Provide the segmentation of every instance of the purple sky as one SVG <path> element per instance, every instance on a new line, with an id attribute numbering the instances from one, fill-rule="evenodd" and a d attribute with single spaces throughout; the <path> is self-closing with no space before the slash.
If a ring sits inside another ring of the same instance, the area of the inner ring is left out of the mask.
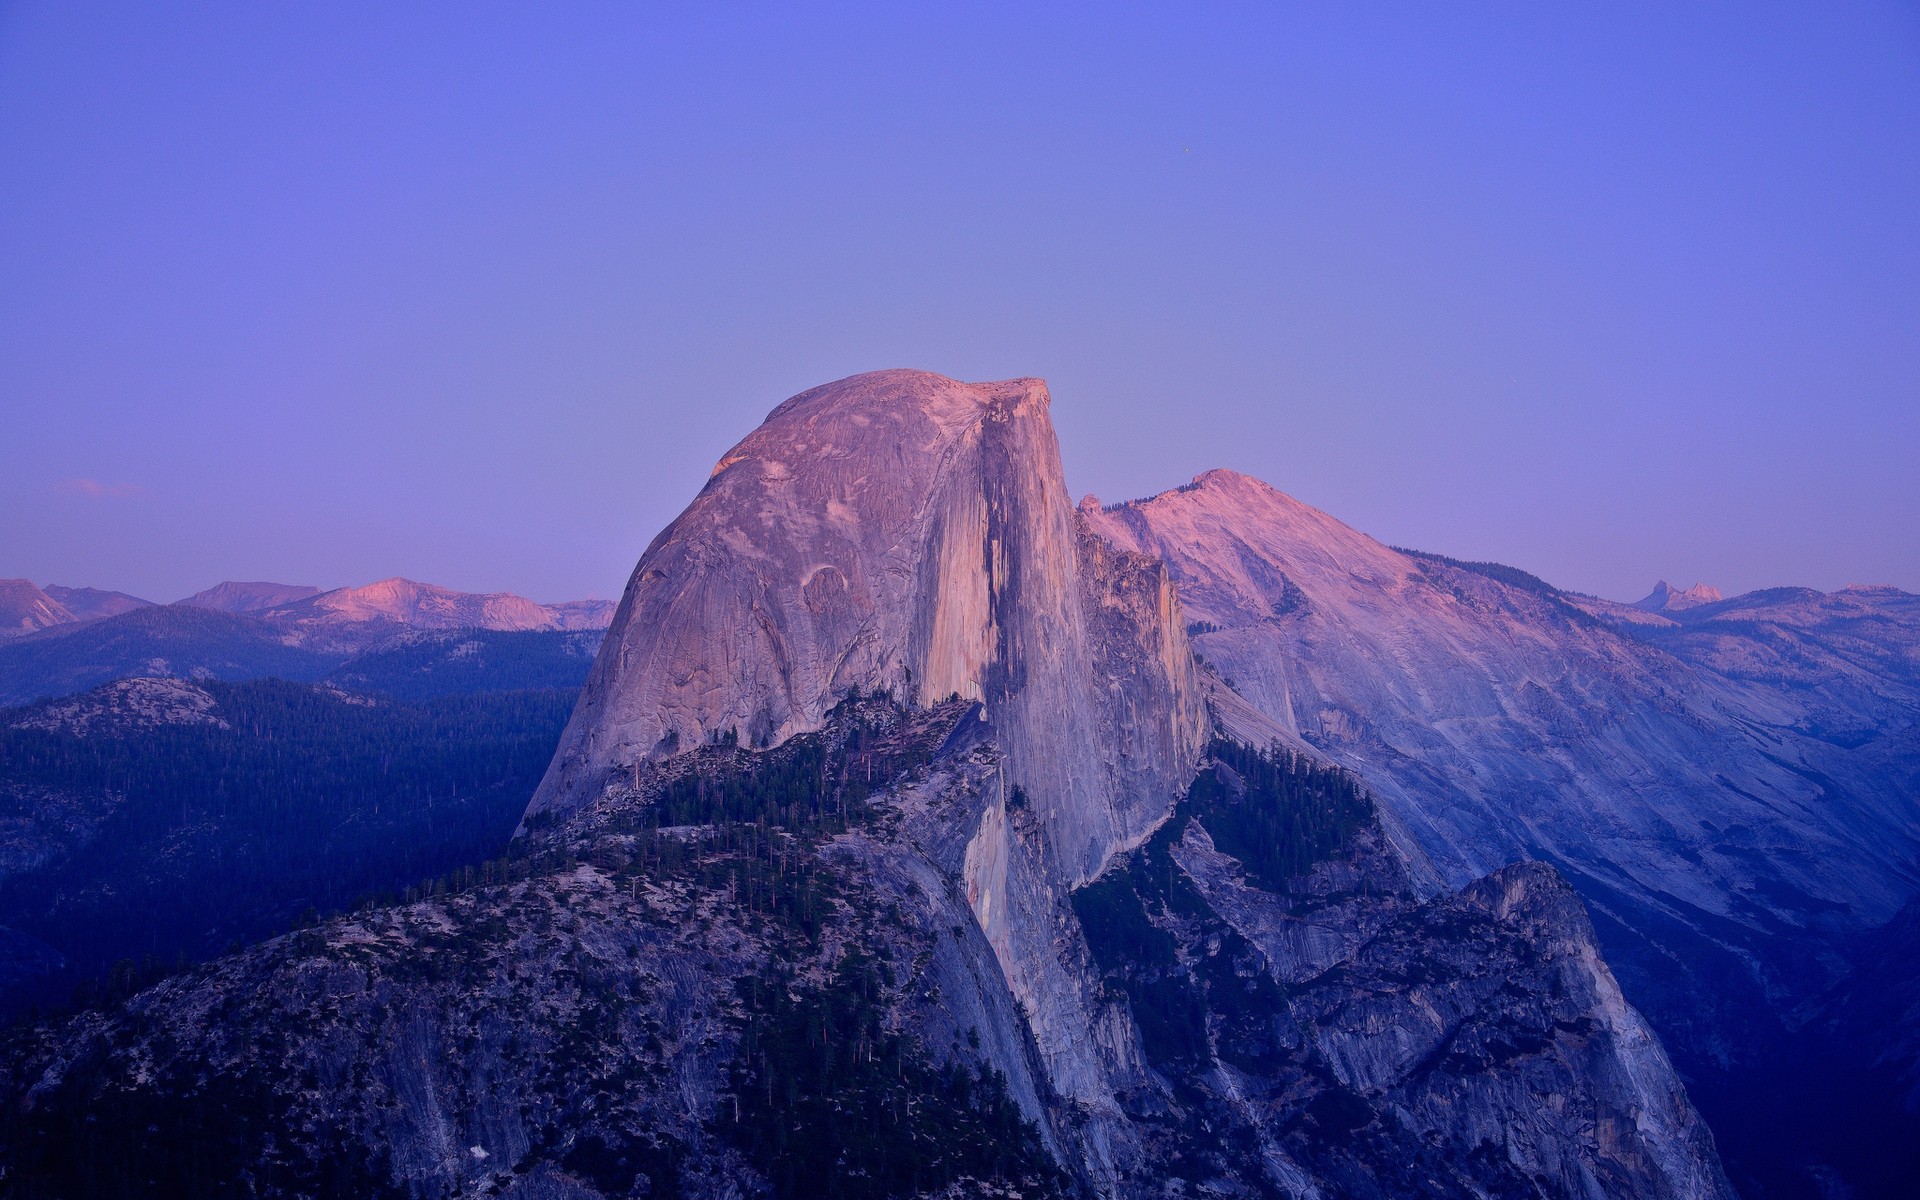
<path id="1" fill-rule="evenodd" d="M 913 365 L 965 378 L 1048 377 L 1072 487 L 1114 500 L 1161 490 L 1215 465 L 1251 472 L 1389 542 L 1522 566 L 1566 587 L 1634 599 L 1661 577 L 1737 590 L 1773 584 L 1920 583 L 1920 18 L 1913 4 L 1742 3 L 1719 5 L 1152 5 L 1121 16 L 1113 6 L 469 6 L 0 4 L 0 574 L 175 598 L 223 578 L 355 584 L 394 574 L 545 599 L 616 594 L 644 543 L 693 496 L 716 458 L 789 393 L 864 369 Z"/>

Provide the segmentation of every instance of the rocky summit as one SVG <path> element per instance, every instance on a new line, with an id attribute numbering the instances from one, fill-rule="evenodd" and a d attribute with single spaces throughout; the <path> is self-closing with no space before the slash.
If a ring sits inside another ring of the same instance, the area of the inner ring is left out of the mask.
<path id="1" fill-rule="evenodd" d="M 1081 883 L 1156 824 L 1205 743 L 1205 705 L 1170 583 L 1161 565 L 1091 540 L 1069 504 L 1044 383 L 1034 379 L 971 385 L 920 372 L 889 371 L 850 378 L 791 398 L 720 461 L 699 498 L 648 547 L 633 575 L 592 676 L 532 811 L 563 810 L 592 796 L 607 777 L 723 735 L 760 748 L 819 725 L 828 709 L 850 691 L 884 691 L 915 703 L 955 696 L 982 701 L 1015 783 L 1033 799 L 1065 883 Z"/>

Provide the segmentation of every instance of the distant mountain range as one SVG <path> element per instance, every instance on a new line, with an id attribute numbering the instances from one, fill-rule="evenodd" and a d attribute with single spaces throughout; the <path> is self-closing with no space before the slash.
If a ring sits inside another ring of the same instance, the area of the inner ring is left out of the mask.
<path id="1" fill-rule="evenodd" d="M 320 594 L 321 588 L 308 585 L 291 585 L 266 582 L 225 581 L 179 601 L 180 605 L 230 612 L 253 613 Z"/>
<path id="2" fill-rule="evenodd" d="M 259 582 L 225 582 L 170 605 L 155 604 L 123 593 L 55 586 L 42 589 L 25 580 L 0 581 L 0 705 L 68 695 L 120 678 L 157 677 L 236 680 L 269 676 L 315 681 L 359 655 L 416 634 L 465 630 L 499 633 L 593 633 L 607 627 L 615 605 L 598 599 L 545 605 L 508 593 L 475 594 L 394 578 L 363 587 L 322 590 L 309 586 Z M 553 670 L 572 671 L 565 667 L 533 671 L 541 686 L 557 686 Z"/>
<path id="3" fill-rule="evenodd" d="M 181 607 L 255 615 L 310 635 L 317 629 L 380 625 L 433 629 L 476 628 L 500 630 L 603 629 L 610 623 L 616 605 L 610 600 L 580 600 L 545 605 L 510 593 L 468 593 L 397 577 L 362 586 L 324 590 L 315 586 L 263 582 L 225 581 L 166 606 L 117 591 L 56 585 L 41 588 L 24 579 L 0 579 L 0 639 L 24 636 L 55 627 L 100 620 L 151 607 Z"/>

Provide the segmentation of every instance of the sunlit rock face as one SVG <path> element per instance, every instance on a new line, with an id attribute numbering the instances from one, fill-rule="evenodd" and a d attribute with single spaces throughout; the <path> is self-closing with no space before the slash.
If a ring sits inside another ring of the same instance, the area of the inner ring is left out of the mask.
<path id="1" fill-rule="evenodd" d="M 43 629 L 73 621 L 75 617 L 63 605 L 26 579 L 0 579 L 0 639 L 25 635 Z"/>
<path id="2" fill-rule="evenodd" d="M 1888 919 L 1915 887 L 1920 834 L 1911 755 L 1920 702 L 1911 667 L 1892 662 L 1920 628 L 1912 597 L 1855 589 L 1811 602 L 1714 602 L 1699 588 L 1677 622 L 1555 591 L 1527 575 L 1393 550 L 1250 477 L 1216 470 L 1175 491 L 1123 505 L 1082 504 L 1089 525 L 1115 544 L 1161 557 L 1175 576 L 1197 653 L 1253 706 L 1363 777 L 1376 791 L 1389 827 L 1409 834 L 1453 888 L 1517 858 L 1549 859 L 1570 875 L 1602 916 L 1642 1002 L 1663 1009 L 1666 1030 L 1709 1059 L 1740 1054 L 1740 1021 L 1788 1006 L 1822 984 L 1825 938 Z M 1747 1017 L 1714 1011 L 1738 1003 Z"/>
<path id="3" fill-rule="evenodd" d="M 851 692 L 883 690 L 920 703 L 956 695 L 983 701 L 1013 782 L 1038 806 L 1064 879 L 1083 879 L 1162 818 L 1206 741 L 1205 710 L 1172 590 L 1159 564 L 1083 537 L 1067 497 L 1044 382 L 1028 379 L 971 385 L 920 371 L 884 371 L 854 377 L 794 396 L 721 460 L 699 498 L 646 550 L 633 575 L 596 668 L 531 811 L 573 807 L 632 764 L 725 737 L 759 748 L 820 726 L 830 709 Z"/>

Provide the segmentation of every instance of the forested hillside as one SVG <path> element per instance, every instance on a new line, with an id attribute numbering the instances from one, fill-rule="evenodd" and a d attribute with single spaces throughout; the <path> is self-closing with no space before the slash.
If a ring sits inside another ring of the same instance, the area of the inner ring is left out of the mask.
<path id="1" fill-rule="evenodd" d="M 283 931 L 307 917 L 343 909 L 370 893 L 398 891 L 500 854 L 546 765 L 575 697 L 572 689 L 554 688 L 398 701 L 278 680 L 170 686 L 201 691 L 211 701 L 189 719 L 140 720 L 126 711 L 91 712 L 85 698 L 5 713 L 0 727 L 0 925 L 23 937 L 8 938 L 10 981 L 0 974 L 0 1006 L 64 1002 L 77 986 L 107 980 L 118 962 L 120 984 Z"/>

